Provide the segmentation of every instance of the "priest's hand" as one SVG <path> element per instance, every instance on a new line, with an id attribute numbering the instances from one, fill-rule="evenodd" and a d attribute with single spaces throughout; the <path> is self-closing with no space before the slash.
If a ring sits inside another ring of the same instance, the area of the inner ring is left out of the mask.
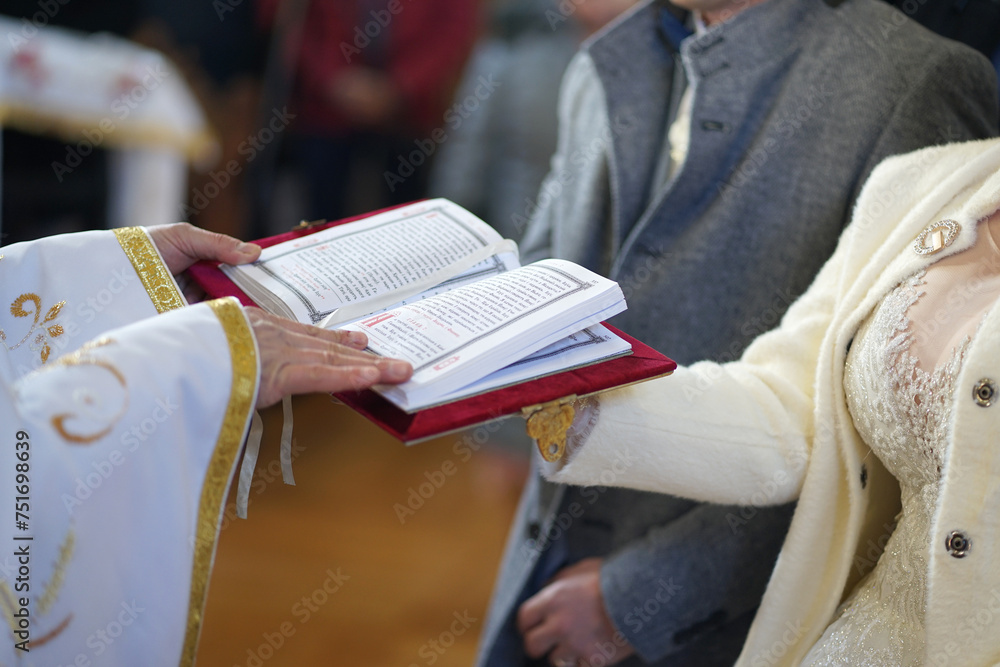
<path id="1" fill-rule="evenodd" d="M 260 256 L 261 248 L 254 244 L 243 242 L 233 237 L 205 230 L 184 222 L 153 226 L 147 230 L 173 276 L 179 274 L 199 260 L 211 260 L 237 265 L 255 261 Z"/>
<path id="2" fill-rule="evenodd" d="M 296 322 L 272 315 L 258 308 L 244 309 L 254 331 L 260 353 L 261 376 L 257 407 L 262 408 L 277 403 L 286 395 L 315 392 L 333 392 L 364 389 L 378 383 L 395 384 L 406 381 L 412 374 L 412 366 L 407 362 L 379 357 L 362 351 L 368 343 L 364 333 L 338 330 L 328 330 Z"/>
<path id="3" fill-rule="evenodd" d="M 523 637 L 526 655 L 536 659 L 548 655 L 549 663 L 556 667 L 591 667 L 595 665 L 613 665 L 634 654 L 634 650 L 616 629 L 606 612 L 600 586 L 601 558 L 589 558 L 560 570 L 544 588 L 520 606 L 517 616 L 517 626 Z"/>
<path id="4" fill-rule="evenodd" d="M 181 223 L 154 226 L 147 229 L 171 274 L 178 278 L 182 272 L 199 260 L 217 261 L 235 265 L 253 262 L 260 256 L 261 248 L 254 244 L 243 242 L 233 237 L 208 231 L 194 226 L 188 223 Z M 188 302 L 193 303 L 204 299 L 204 294 L 196 286 L 183 280 L 177 280 Z"/>

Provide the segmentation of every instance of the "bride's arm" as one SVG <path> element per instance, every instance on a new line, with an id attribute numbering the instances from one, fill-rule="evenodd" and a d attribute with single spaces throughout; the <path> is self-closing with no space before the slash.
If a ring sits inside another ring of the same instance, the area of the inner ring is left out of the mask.
<path id="1" fill-rule="evenodd" d="M 865 293 L 882 270 L 869 264 L 875 259 L 880 265 L 896 255 L 885 242 L 904 230 L 901 224 L 908 214 L 950 194 L 953 187 L 942 181 L 942 170 L 927 165 L 959 165 L 997 150 L 995 142 L 972 142 L 965 144 L 931 148 L 886 160 L 874 171 L 859 198 L 852 222 L 842 235 L 838 247 L 808 290 L 791 306 L 778 328 L 759 337 L 738 361 L 727 364 L 702 362 L 678 369 L 672 376 L 602 394 L 593 407 L 581 411 L 563 459 L 545 466 L 543 471 L 552 481 L 583 485 L 622 486 L 729 504 L 778 504 L 798 497 L 817 433 L 833 429 L 832 414 L 816 412 L 816 389 L 829 390 L 837 383 L 849 334 L 833 324 L 846 320 L 845 303 L 863 296 L 844 297 L 849 293 Z"/>
<path id="2" fill-rule="evenodd" d="M 564 459 L 544 466 L 543 472 L 553 481 L 583 485 L 622 486 L 684 496 L 699 500 L 732 504 L 777 504 L 796 498 L 801 487 L 815 426 L 813 392 L 820 347 L 829 327 L 834 305 L 830 279 L 821 279 L 792 307 L 779 328 L 757 339 L 740 361 L 724 364 L 705 362 L 678 368 L 674 375 L 609 392 L 581 403 Z M 824 273 L 834 274 L 837 268 L 830 264 Z"/>

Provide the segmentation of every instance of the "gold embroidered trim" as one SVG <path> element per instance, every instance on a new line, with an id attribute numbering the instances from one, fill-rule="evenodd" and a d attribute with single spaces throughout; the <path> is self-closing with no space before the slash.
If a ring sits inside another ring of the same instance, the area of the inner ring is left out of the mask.
<path id="1" fill-rule="evenodd" d="M 170 274 L 145 231 L 141 227 L 116 228 L 114 232 L 122 248 L 132 264 L 158 313 L 164 312 L 182 307 L 185 303 Z"/>
<path id="2" fill-rule="evenodd" d="M 236 299 L 228 298 L 208 302 L 220 321 L 227 336 L 232 366 L 232 388 L 222 427 L 207 471 L 200 498 L 195 539 L 187 627 L 180 663 L 182 667 L 191 667 L 194 663 L 198 640 L 202 623 L 211 565 L 216 547 L 219 515 L 226 495 L 232 471 L 243 440 L 247 419 L 253 407 L 258 365 L 254 340 L 248 324 Z"/>

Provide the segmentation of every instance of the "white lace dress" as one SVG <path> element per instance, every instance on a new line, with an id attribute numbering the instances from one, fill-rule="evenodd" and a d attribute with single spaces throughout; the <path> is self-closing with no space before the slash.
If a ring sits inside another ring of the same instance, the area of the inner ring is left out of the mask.
<path id="1" fill-rule="evenodd" d="M 860 328 L 848 354 L 844 380 L 847 403 L 859 434 L 901 486 L 902 511 L 896 518 L 896 527 L 874 569 L 862 580 L 837 612 L 830 626 L 803 661 L 802 666 L 903 666 L 924 664 L 926 598 L 928 563 L 931 546 L 931 524 L 940 486 L 955 385 L 967 349 L 985 308 L 994 301 L 1000 273 L 1000 251 L 988 232 L 975 247 L 931 266 L 926 273 L 920 272 L 895 288 Z M 942 312 L 949 316 L 940 321 L 966 324 L 929 327 Z M 969 298 L 960 301 L 955 298 L 955 285 L 965 288 Z"/>

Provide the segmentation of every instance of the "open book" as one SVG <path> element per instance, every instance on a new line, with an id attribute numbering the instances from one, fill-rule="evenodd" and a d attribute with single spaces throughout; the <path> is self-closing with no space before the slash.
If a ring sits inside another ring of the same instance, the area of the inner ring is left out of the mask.
<path id="1" fill-rule="evenodd" d="M 549 259 L 520 268 L 515 243 L 501 238 L 491 227 L 452 202 L 440 198 L 405 206 L 268 247 L 253 265 L 221 267 L 225 274 L 258 305 L 273 313 L 320 326 L 346 328 L 366 332 L 372 352 L 411 361 L 415 376 L 403 385 L 375 388 L 381 395 L 408 413 L 514 384 L 629 354 L 631 345 L 599 323 L 627 308 L 618 284 L 570 262 Z"/>

